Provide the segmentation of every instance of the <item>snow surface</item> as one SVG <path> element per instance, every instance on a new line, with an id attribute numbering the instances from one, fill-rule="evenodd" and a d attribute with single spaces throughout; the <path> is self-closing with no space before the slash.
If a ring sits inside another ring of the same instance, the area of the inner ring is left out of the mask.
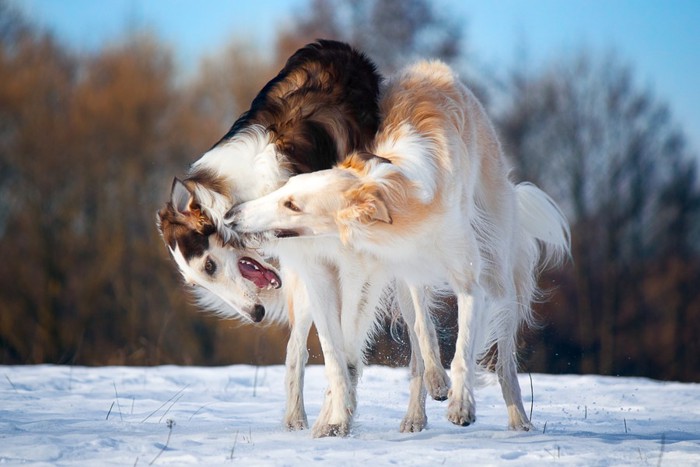
<path id="1" fill-rule="evenodd" d="M 401 434 L 398 430 L 408 399 L 408 373 L 406 368 L 366 367 L 359 386 L 359 408 L 350 437 L 312 439 L 309 430 L 288 433 L 281 425 L 284 406 L 284 367 L 235 366 L 210 368 L 194 367 L 96 367 L 38 366 L 0 366 L 0 464 L 7 465 L 243 465 L 419 465 L 532 465 L 536 464 L 597 465 L 700 465 L 700 385 L 662 382 L 638 378 L 533 374 L 535 432 L 519 433 L 506 430 L 507 414 L 497 385 L 477 390 L 477 423 L 469 427 L 456 427 L 445 419 L 446 402 L 428 401 L 428 428 L 421 433 Z M 320 408 L 326 380 L 321 366 L 308 367 L 305 394 L 310 424 L 315 420 Z M 530 379 L 520 374 L 526 410 L 530 410 Z"/>

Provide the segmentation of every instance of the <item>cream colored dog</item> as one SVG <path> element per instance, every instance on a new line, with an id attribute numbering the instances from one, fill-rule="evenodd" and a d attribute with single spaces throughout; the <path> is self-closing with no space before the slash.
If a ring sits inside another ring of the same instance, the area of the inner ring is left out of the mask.
<path id="1" fill-rule="evenodd" d="M 532 428 L 523 406 L 517 374 L 517 334 L 522 325 L 534 323 L 531 305 L 535 291 L 539 259 L 559 261 L 570 250 L 570 231 L 564 216 L 550 197 L 530 183 L 513 184 L 508 177 L 509 169 L 495 132 L 482 106 L 443 62 L 421 62 L 404 70 L 391 80 L 380 103 L 384 119 L 371 152 L 354 152 L 335 168 L 292 177 L 284 186 L 264 197 L 239 205 L 228 214 L 229 224 L 240 236 L 266 240 L 270 248 L 296 241 L 273 237 L 336 237 L 353 250 L 376 259 L 395 278 L 408 286 L 418 316 L 427 317 L 423 291 L 437 288 L 446 289 L 456 294 L 458 307 L 458 333 L 456 351 L 451 367 L 452 387 L 449 394 L 448 419 L 459 426 L 475 422 L 474 385 L 478 359 L 497 344 L 496 370 L 509 415 L 509 427 L 520 431 Z"/>

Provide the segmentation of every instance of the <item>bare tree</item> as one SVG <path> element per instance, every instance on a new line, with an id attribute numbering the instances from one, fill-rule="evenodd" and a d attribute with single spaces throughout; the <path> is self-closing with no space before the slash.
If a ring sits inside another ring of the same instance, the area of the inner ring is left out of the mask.
<path id="1" fill-rule="evenodd" d="M 162 363 L 270 363 L 283 360 L 285 330 L 255 330 L 196 313 L 180 283 L 179 275 L 155 229 L 155 212 L 168 197 L 171 181 L 222 136 L 237 114 L 247 107 L 253 95 L 271 75 L 254 49 L 233 46 L 221 57 L 205 62 L 193 81 L 178 85 L 169 48 L 146 31 L 132 31 L 129 36 L 92 55 L 74 56 L 51 37 L 26 22 L 18 22 L 13 33 L 4 34 L 4 15 L 0 20 L 0 214 L 0 311 L 0 362 L 7 363 L 153 364 Z M 256 353 L 256 341 L 264 337 L 266 355 Z"/>
<path id="2" fill-rule="evenodd" d="M 294 27 L 281 33 L 279 48 L 282 56 L 286 56 L 299 46 L 320 37 L 345 41 L 350 43 L 369 54 L 383 73 L 391 73 L 409 62 L 418 58 L 438 58 L 453 64 L 461 57 L 464 51 L 462 42 L 464 27 L 453 18 L 445 16 L 435 11 L 431 3 L 426 0 L 312 0 L 308 11 L 301 15 L 297 20 Z"/>
<path id="3" fill-rule="evenodd" d="M 674 237 L 689 235 L 690 217 L 697 223 L 697 211 L 687 201 L 697 195 L 693 158 L 667 107 L 658 103 L 650 92 L 637 88 L 631 68 L 620 65 L 619 59 L 613 55 L 600 59 L 583 52 L 572 58 L 555 63 L 543 73 L 533 77 L 515 73 L 512 82 L 512 105 L 500 120 L 501 128 L 522 177 L 536 181 L 563 204 L 574 226 L 573 240 L 575 299 L 570 305 L 578 335 L 571 337 L 577 340 L 581 355 L 575 356 L 581 371 L 611 374 L 619 371 L 626 348 L 620 348 L 621 335 L 628 332 L 644 332 L 638 315 L 651 308 L 644 298 L 643 286 L 651 264 L 676 241 Z M 684 196 L 663 196 L 669 188 L 677 186 L 680 181 L 685 188 Z"/>

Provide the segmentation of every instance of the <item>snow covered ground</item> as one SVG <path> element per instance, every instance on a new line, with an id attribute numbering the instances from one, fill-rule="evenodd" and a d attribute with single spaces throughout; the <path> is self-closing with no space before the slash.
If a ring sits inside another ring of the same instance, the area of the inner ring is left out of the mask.
<path id="1" fill-rule="evenodd" d="M 446 402 L 428 401 L 428 428 L 421 433 L 402 434 L 397 431 L 409 396 L 406 368 L 367 367 L 360 382 L 358 414 L 350 438 L 311 439 L 309 431 L 287 432 L 281 426 L 284 402 L 282 367 L 126 367 L 0 366 L 0 465 L 244 465 L 364 465 L 532 465 L 536 464 L 597 465 L 700 465 L 700 385 L 659 382 L 641 378 L 532 375 L 534 391 L 533 420 L 537 430 L 525 434 L 506 431 L 506 411 L 497 385 L 477 390 L 477 423 L 469 427 L 452 426 L 445 418 Z M 325 382 L 322 366 L 308 368 L 305 395 L 311 424 L 320 408 Z M 530 411 L 530 381 L 528 375 L 520 375 L 526 410 Z"/>

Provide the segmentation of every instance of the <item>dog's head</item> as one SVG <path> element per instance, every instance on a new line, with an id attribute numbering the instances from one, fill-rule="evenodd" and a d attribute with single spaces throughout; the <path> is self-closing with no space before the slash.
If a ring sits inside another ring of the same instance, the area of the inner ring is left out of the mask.
<path id="1" fill-rule="evenodd" d="M 225 317 L 242 317 L 254 322 L 261 322 L 265 315 L 265 303 L 277 303 L 281 281 L 277 269 L 255 252 L 235 248 L 225 244 L 217 232 L 216 226 L 203 210 L 196 197 L 196 190 L 175 178 L 171 191 L 171 199 L 158 213 L 157 223 L 162 236 L 186 283 L 192 287 L 200 305 Z"/>
<path id="2" fill-rule="evenodd" d="M 354 171 L 346 168 L 335 168 L 295 176 L 279 189 L 263 197 L 237 206 L 230 210 L 225 221 L 235 234 L 244 238 L 264 238 L 266 233 L 269 237 L 339 236 L 346 243 L 360 231 L 364 231 L 369 227 L 378 223 L 392 224 L 392 219 L 381 193 L 380 187 Z"/>

